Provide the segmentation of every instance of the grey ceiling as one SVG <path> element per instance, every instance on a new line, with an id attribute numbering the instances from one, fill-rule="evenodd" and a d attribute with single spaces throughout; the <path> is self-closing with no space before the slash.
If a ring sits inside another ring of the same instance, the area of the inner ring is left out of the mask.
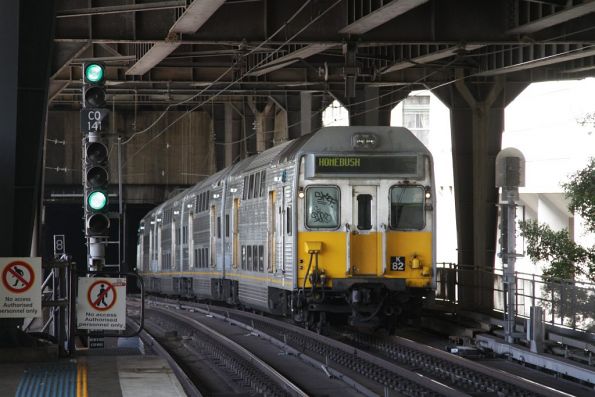
<path id="1" fill-rule="evenodd" d="M 237 96 L 262 95 L 308 90 L 352 96 L 357 89 L 369 85 L 392 89 L 434 87 L 462 78 L 489 82 L 497 75 L 506 74 L 508 80 L 521 81 L 578 78 L 591 75 L 595 69 L 595 1 L 541 0 L 231 0 L 159 1 L 137 0 L 58 0 L 57 4 L 55 38 L 49 94 L 51 109 L 80 107 L 81 63 L 88 59 L 102 59 L 108 66 L 109 101 L 122 106 L 156 109 L 183 102 L 182 106 L 196 106 Z"/>

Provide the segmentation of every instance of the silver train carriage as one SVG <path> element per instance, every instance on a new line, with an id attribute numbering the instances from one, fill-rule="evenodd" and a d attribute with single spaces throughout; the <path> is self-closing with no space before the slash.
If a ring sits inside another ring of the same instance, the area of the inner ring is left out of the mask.
<path id="1" fill-rule="evenodd" d="M 348 317 L 351 324 L 393 325 L 404 316 L 414 314 L 435 287 L 435 198 L 431 153 L 408 129 L 397 127 L 327 127 L 307 136 L 281 144 L 220 171 L 155 208 L 142 219 L 139 229 L 137 268 L 149 292 L 225 302 L 292 317 L 310 324 L 322 324 L 328 315 Z"/>

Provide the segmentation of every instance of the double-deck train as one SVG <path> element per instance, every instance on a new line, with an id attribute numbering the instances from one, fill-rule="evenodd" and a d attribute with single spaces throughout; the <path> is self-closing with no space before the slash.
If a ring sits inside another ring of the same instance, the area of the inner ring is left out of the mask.
<path id="1" fill-rule="evenodd" d="M 143 218 L 139 227 L 137 268 L 149 293 L 225 302 L 290 317 L 311 326 L 323 324 L 329 316 L 347 318 L 350 324 L 393 327 L 401 318 L 417 310 L 435 287 L 435 199 L 431 153 L 408 129 L 396 127 L 325 127 L 312 134 L 276 146 L 220 171 L 158 206 Z"/>

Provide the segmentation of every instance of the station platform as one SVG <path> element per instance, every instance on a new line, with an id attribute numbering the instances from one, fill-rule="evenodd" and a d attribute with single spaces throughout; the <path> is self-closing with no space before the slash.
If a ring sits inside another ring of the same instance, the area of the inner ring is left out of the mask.
<path id="1" fill-rule="evenodd" d="M 20 362 L 0 363 L 0 396 L 5 397 L 51 397 L 55 396 L 66 397 L 181 397 L 186 395 L 168 363 L 156 355 L 142 353 L 142 348 L 118 347 L 118 348 L 79 350 L 74 358 L 34 362 Z"/>

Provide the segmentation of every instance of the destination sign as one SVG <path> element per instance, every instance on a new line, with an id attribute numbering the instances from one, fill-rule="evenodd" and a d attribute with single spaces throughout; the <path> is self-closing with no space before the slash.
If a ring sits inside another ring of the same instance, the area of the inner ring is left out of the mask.
<path id="1" fill-rule="evenodd" d="M 324 174 L 389 174 L 407 176 L 414 176 L 418 174 L 418 157 L 415 155 L 396 156 L 392 155 L 383 155 L 379 156 L 316 156 L 314 159 L 314 171 L 315 175 Z"/>

